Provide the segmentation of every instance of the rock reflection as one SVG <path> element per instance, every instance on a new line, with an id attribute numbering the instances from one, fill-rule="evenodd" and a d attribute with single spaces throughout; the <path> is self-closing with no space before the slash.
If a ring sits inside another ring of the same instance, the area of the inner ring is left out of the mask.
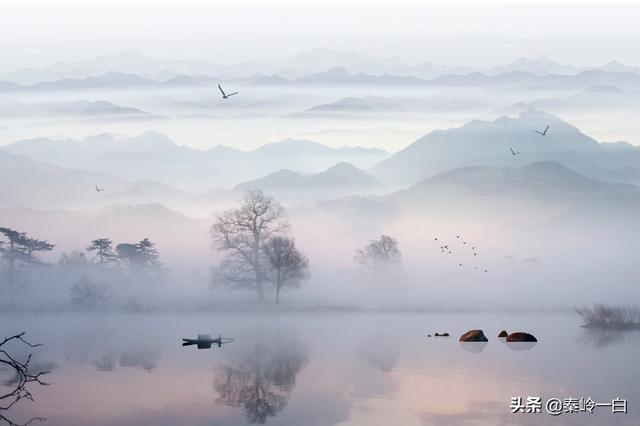
<path id="1" fill-rule="evenodd" d="M 510 349 L 516 351 L 524 351 L 533 349 L 536 346 L 537 342 L 506 342 L 506 346 Z"/>
<path id="2" fill-rule="evenodd" d="M 487 345 L 489 343 L 485 342 L 459 342 L 461 347 L 468 352 L 475 353 L 482 353 Z"/>
<path id="3" fill-rule="evenodd" d="M 277 337 L 273 340 L 262 339 L 248 347 L 242 347 L 237 350 L 230 362 L 221 364 L 216 368 L 214 386 L 218 396 L 217 402 L 221 404 L 244 409 L 247 422 L 253 424 L 264 424 L 270 417 L 274 417 L 285 408 L 295 384 L 297 374 L 301 371 L 307 361 L 307 348 L 294 339 Z"/>

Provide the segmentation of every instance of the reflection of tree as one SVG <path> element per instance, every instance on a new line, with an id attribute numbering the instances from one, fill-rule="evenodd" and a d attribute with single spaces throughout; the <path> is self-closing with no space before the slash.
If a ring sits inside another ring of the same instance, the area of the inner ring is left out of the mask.
<path id="1" fill-rule="evenodd" d="M 397 364 L 400 353 L 400 345 L 390 332 L 388 337 L 386 337 L 382 342 L 379 335 L 373 335 L 361 342 L 359 346 L 359 351 L 362 356 L 371 367 L 382 372 L 389 372 L 393 370 Z"/>
<path id="2" fill-rule="evenodd" d="M 582 344 L 595 347 L 605 347 L 614 344 L 622 345 L 629 344 L 637 344 L 640 340 L 640 332 L 637 330 L 621 330 L 613 329 L 591 328 L 586 328 L 583 334 L 579 339 Z"/>
<path id="3" fill-rule="evenodd" d="M 143 369 L 150 373 L 156 366 L 158 356 L 157 351 L 141 349 L 134 350 L 130 350 L 122 352 L 119 361 L 121 367 L 138 367 Z"/>
<path id="4" fill-rule="evenodd" d="M 116 355 L 112 353 L 103 352 L 102 354 L 91 361 L 92 364 L 96 367 L 97 371 L 107 372 L 108 371 L 112 371 L 115 369 L 116 361 Z"/>
<path id="5" fill-rule="evenodd" d="M 19 425 L 3 415 L 2 412 L 11 409 L 20 399 L 27 399 L 33 401 L 32 393 L 27 389 L 27 385 L 34 382 L 40 385 L 49 385 L 41 380 L 42 376 L 48 373 L 48 371 L 40 371 L 30 364 L 32 356 L 30 353 L 24 362 L 19 361 L 2 348 L 6 344 L 11 341 L 18 341 L 23 343 L 30 347 L 36 347 L 41 345 L 34 345 L 23 339 L 24 332 L 7 338 L 0 342 L 0 365 L 7 367 L 15 372 L 15 377 L 5 382 L 4 385 L 10 388 L 8 392 L 0 394 L 0 421 L 4 422 L 10 426 L 17 426 Z M 29 424 L 36 420 L 41 421 L 46 420 L 42 418 L 32 418 L 23 425 Z"/>
<path id="6" fill-rule="evenodd" d="M 307 361 L 307 350 L 296 341 L 290 340 L 283 341 L 278 338 L 274 341 L 262 341 L 255 344 L 248 350 L 237 355 L 230 363 L 220 365 L 216 371 L 214 387 L 218 394 L 218 403 L 234 407 L 240 407 L 244 409 L 248 423 L 255 423 L 264 424 L 269 417 L 275 417 L 287 404 L 290 394 L 294 387 L 297 374 L 301 371 Z"/>

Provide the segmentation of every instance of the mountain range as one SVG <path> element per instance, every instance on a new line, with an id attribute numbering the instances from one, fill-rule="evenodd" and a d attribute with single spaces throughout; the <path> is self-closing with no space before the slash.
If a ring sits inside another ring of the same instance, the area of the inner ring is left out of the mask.
<path id="1" fill-rule="evenodd" d="M 220 64 L 196 60 L 168 60 L 149 57 L 135 50 L 129 50 L 114 54 L 98 56 L 87 60 L 64 63 L 57 63 L 42 69 L 24 69 L 0 74 L 0 79 L 27 85 L 66 78 L 81 79 L 103 75 L 111 71 L 128 74 L 137 74 L 145 78 L 166 80 L 181 74 L 206 76 L 220 78 L 245 78 L 259 73 L 280 76 L 289 79 L 303 76 L 326 70 L 328 65 L 343 68 L 354 74 L 361 73 L 376 75 L 391 74 L 429 79 L 448 74 L 459 75 L 481 72 L 490 75 L 500 74 L 515 71 L 522 71 L 538 75 L 555 74 L 574 74 L 595 68 L 559 64 L 545 55 L 534 58 L 520 57 L 509 63 L 490 67 L 477 68 L 441 65 L 428 62 L 419 62 L 411 64 L 397 57 L 379 58 L 362 54 L 322 48 L 318 48 L 278 60 L 260 62 L 254 61 L 247 61 L 230 64 Z M 624 65 L 614 60 L 598 68 L 604 71 L 629 72 L 640 74 L 639 67 Z"/>
<path id="2" fill-rule="evenodd" d="M 85 100 L 56 102 L 24 102 L 12 100 L 5 100 L 0 107 L 0 117 L 8 119 L 48 117 L 64 117 L 86 119 L 84 118 L 99 119 L 128 120 L 143 119 L 149 120 L 163 118 L 136 108 L 119 105 L 108 101 L 89 101 Z"/>
<path id="3" fill-rule="evenodd" d="M 424 178 L 456 168 L 475 166 L 519 166 L 538 161 L 555 161 L 594 179 L 615 182 L 640 183 L 640 148 L 627 144 L 602 144 L 584 134 L 580 130 L 557 117 L 534 109 L 528 109 L 515 118 L 503 116 L 491 122 L 474 120 L 461 127 L 431 132 L 369 170 L 369 172 L 385 183 L 404 186 L 413 184 Z M 545 137 L 534 131 L 543 131 L 548 124 L 549 130 Z M 522 153 L 513 156 L 510 149 Z"/>
<path id="4" fill-rule="evenodd" d="M 367 195 L 384 192 L 385 188 L 378 180 L 347 162 L 341 162 L 320 173 L 306 175 L 286 169 L 281 170 L 261 178 L 237 185 L 234 190 L 240 192 L 248 190 L 259 189 L 266 193 L 286 202 L 306 202 L 338 198 L 353 195 Z"/>
<path id="5" fill-rule="evenodd" d="M 22 155 L 60 167 L 83 170 L 110 176 L 126 181 L 154 181 L 192 191 L 202 191 L 215 187 L 231 187 L 245 181 L 255 179 L 282 169 L 288 169 L 308 173 L 316 173 L 341 162 L 352 163 L 355 167 L 368 168 L 391 155 L 384 150 L 346 146 L 334 148 L 311 141 L 289 139 L 264 145 L 252 151 L 243 151 L 220 145 L 204 151 L 178 145 L 159 132 L 148 131 L 134 138 L 117 138 L 110 134 L 104 134 L 88 137 L 82 140 L 53 140 L 44 138 L 30 139 L 19 141 L 4 148 L 7 153 Z M 98 178 L 94 183 L 101 183 Z"/>

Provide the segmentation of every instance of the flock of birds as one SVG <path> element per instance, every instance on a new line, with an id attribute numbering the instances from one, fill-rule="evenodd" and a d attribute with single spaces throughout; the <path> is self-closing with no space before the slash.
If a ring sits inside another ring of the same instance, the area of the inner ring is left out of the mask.
<path id="1" fill-rule="evenodd" d="M 542 136 L 546 136 L 550 126 L 548 124 L 544 130 L 545 131 L 534 130 L 534 132 L 539 134 Z M 512 148 L 510 148 L 510 153 L 511 151 L 512 156 L 516 156 L 522 154 L 522 152 L 520 151 L 516 151 Z"/>
<path id="2" fill-rule="evenodd" d="M 478 255 L 477 246 L 469 243 L 463 239 L 459 233 L 456 236 L 457 247 L 453 247 L 452 244 L 441 241 L 438 237 L 434 237 L 435 242 L 437 243 L 441 253 L 448 255 L 456 255 L 458 249 L 463 250 L 470 249 L 473 259 L 476 259 Z M 488 273 L 488 270 L 475 265 L 473 270 L 480 270 L 484 269 L 484 273 Z M 458 265 L 459 267 L 463 267 L 464 265 L 461 261 Z"/>

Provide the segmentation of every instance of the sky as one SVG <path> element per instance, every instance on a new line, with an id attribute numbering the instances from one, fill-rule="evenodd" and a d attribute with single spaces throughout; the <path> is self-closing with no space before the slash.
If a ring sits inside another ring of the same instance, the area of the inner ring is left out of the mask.
<path id="1" fill-rule="evenodd" d="M 479 4 L 366 4 L 241 4 L 110 4 L 27 4 L 0 4 L 0 50 L 3 56 L 0 71 L 11 71 L 27 67 L 42 68 L 57 62 L 77 61 L 104 54 L 113 54 L 129 49 L 136 49 L 147 55 L 161 58 L 203 60 L 224 64 L 240 61 L 263 61 L 283 58 L 317 48 L 326 48 L 353 51 L 379 57 L 398 57 L 408 62 L 427 61 L 442 64 L 482 67 L 509 62 L 521 56 L 548 55 L 557 62 L 596 67 L 615 59 L 630 65 L 640 65 L 640 27 L 637 23 L 640 4 L 569 4 L 557 5 L 540 2 L 536 4 Z"/>

